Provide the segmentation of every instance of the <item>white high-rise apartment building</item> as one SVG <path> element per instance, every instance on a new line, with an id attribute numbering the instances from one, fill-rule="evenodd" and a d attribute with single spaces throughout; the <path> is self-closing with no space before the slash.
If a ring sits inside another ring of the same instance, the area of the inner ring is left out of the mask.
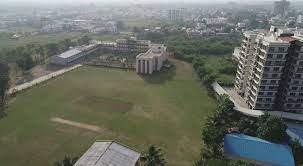
<path id="1" fill-rule="evenodd" d="M 235 88 L 239 95 L 241 95 L 251 109 L 272 110 L 294 112 L 303 112 L 303 42 L 303 38 L 294 35 L 294 30 L 288 29 L 279 29 L 272 26 L 269 32 L 261 31 L 245 32 L 241 50 L 235 82 Z"/>

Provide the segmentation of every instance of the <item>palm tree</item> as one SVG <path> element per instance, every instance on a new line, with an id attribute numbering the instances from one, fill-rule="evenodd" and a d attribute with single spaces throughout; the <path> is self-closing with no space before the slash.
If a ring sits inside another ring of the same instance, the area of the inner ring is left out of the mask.
<path id="1" fill-rule="evenodd" d="M 54 163 L 56 164 L 53 165 L 58 166 L 72 166 L 77 162 L 78 158 L 79 157 L 70 158 L 72 157 L 66 156 L 65 157 L 62 161 L 58 161 Z"/>
<path id="2" fill-rule="evenodd" d="M 165 154 L 163 154 L 161 149 L 156 147 L 155 145 L 151 145 L 148 149 L 147 153 L 146 151 L 145 153 L 141 158 L 141 160 L 144 166 L 164 166 L 166 162 L 165 163 L 164 155 Z"/>

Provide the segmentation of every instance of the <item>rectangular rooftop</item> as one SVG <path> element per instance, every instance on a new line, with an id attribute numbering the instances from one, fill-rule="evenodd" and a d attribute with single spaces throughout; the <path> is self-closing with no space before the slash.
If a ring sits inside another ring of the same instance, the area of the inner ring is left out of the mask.
<path id="1" fill-rule="evenodd" d="M 96 141 L 84 154 L 75 164 L 74 166 L 135 166 L 141 154 L 125 146 L 114 141 Z"/>
<path id="2" fill-rule="evenodd" d="M 83 51 L 78 50 L 80 49 L 74 48 L 76 49 L 72 49 L 65 52 L 57 56 L 63 58 L 65 58 L 63 59 L 71 57 L 78 54 L 82 52 Z"/>

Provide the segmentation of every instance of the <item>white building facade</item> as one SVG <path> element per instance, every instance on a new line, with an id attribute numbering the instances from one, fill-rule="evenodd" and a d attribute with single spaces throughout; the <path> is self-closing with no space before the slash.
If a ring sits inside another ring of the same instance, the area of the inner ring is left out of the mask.
<path id="1" fill-rule="evenodd" d="M 158 44 L 154 44 L 156 45 L 152 45 L 150 49 L 145 53 L 140 53 L 136 58 L 136 72 L 139 74 L 151 74 L 155 71 L 160 71 L 163 65 L 163 64 L 167 59 L 166 47 L 164 45 Z"/>

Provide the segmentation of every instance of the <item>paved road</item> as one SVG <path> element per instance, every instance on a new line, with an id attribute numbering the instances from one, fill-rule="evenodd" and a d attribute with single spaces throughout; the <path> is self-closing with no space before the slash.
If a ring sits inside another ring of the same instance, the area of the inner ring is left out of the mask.
<path id="1" fill-rule="evenodd" d="M 73 70 L 82 66 L 81 64 L 79 64 L 66 68 L 62 69 L 46 75 L 35 79 L 29 82 L 24 83 L 22 84 L 9 89 L 7 93 L 9 94 L 13 94 L 20 91 L 24 90 L 41 83 L 46 81 L 54 77 L 55 77 L 59 76 L 65 73 Z"/>

